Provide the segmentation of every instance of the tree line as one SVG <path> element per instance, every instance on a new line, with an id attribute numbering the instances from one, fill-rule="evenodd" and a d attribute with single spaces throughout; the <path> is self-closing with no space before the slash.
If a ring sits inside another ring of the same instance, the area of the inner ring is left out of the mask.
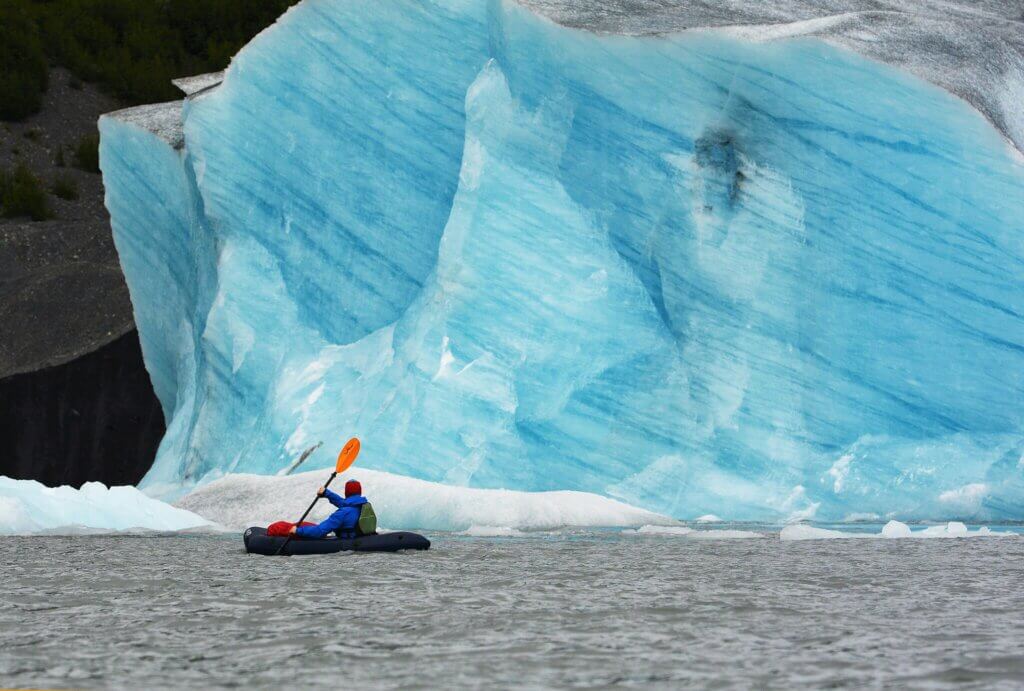
<path id="1" fill-rule="evenodd" d="M 258 32 L 271 23 L 297 0 L 3 0 L 0 4 L 0 120 L 19 120 L 37 112 L 46 89 L 49 65 L 65 66 L 77 79 L 96 83 L 106 92 L 128 105 L 176 99 L 181 96 L 170 82 L 172 78 L 224 69 L 233 55 Z"/>

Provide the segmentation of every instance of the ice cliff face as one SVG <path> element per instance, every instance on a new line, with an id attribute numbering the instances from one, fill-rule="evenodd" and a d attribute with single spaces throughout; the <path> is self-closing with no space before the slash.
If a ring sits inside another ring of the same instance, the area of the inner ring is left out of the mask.
<path id="1" fill-rule="evenodd" d="M 597 33 L 566 25 L 619 30 L 585 14 L 588 6 L 536 7 L 563 25 L 510 2 L 305 0 L 239 53 L 219 86 L 201 80 L 185 102 L 114 114 L 101 120 L 101 158 L 116 241 L 132 296 L 146 361 L 170 425 L 146 485 L 171 490 L 226 471 L 275 473 L 322 439 L 305 469 L 328 465 L 347 435 L 363 437 L 363 466 L 456 485 L 593 491 L 683 518 L 711 513 L 733 519 L 850 516 L 1024 518 L 1024 163 L 1013 143 L 1021 122 L 968 102 L 906 70 L 908 60 L 875 61 L 844 48 L 844 39 L 870 43 L 875 19 L 826 36 L 820 18 L 768 29 L 745 26 L 638 37 Z M 894 11 L 887 28 L 917 20 Z"/>

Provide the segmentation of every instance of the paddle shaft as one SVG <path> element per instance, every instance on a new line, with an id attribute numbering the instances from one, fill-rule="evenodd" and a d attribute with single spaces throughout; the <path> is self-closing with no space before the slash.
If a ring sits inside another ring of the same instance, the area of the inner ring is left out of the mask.
<path id="1" fill-rule="evenodd" d="M 322 496 L 318 493 L 314 500 L 300 518 L 296 524 L 296 526 L 302 523 Z M 276 555 L 281 555 L 286 547 L 290 542 L 293 537 L 290 533 Z M 326 489 L 337 475 L 337 472 L 333 472 L 328 480 L 323 487 Z"/>

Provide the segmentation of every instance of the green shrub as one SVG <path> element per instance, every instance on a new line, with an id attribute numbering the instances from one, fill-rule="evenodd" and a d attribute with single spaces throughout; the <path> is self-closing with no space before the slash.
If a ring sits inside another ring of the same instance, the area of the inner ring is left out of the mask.
<path id="1" fill-rule="evenodd" d="M 24 138 L 34 142 L 38 142 L 40 140 L 42 133 L 38 128 L 33 128 L 24 132 L 22 136 Z"/>
<path id="2" fill-rule="evenodd" d="M 99 165 L 99 156 L 98 152 L 99 138 L 99 134 L 90 134 L 82 137 L 78 142 L 75 148 L 74 153 L 75 166 L 84 171 L 96 173 L 100 172 Z"/>
<path id="3" fill-rule="evenodd" d="M 77 182 L 72 176 L 66 173 L 61 173 L 56 176 L 50 189 L 54 195 L 65 200 L 77 200 L 79 197 L 79 190 Z"/>
<path id="4" fill-rule="evenodd" d="M 82 80 L 96 83 L 107 92 L 129 104 L 181 98 L 180 92 L 169 82 L 170 78 L 224 69 L 230 58 L 253 36 L 272 22 L 297 0 L 17 0 L 0 0 L 0 119 L 19 119 L 38 110 L 46 86 L 47 60 L 71 70 L 70 88 L 82 89 Z"/>
<path id="5" fill-rule="evenodd" d="M 0 206 L 3 216 L 9 218 L 25 216 L 30 218 L 34 221 L 41 221 L 53 217 L 45 191 L 40 182 L 23 162 L 18 164 L 13 173 L 0 172 Z"/>
<path id="6" fill-rule="evenodd" d="M 48 80 L 48 66 L 39 33 L 38 24 L 33 15 L 34 6 L 24 0 L 3 0 L 0 4 L 0 120 L 20 120 L 39 110 L 42 93 L 46 91 Z"/>
<path id="7" fill-rule="evenodd" d="M 131 104 L 180 98 L 181 94 L 168 80 L 175 77 L 223 69 L 231 56 L 252 37 L 282 14 L 296 0 L 186 0 L 62 0 L 56 3 L 37 0 L 7 0 L 31 5 L 52 60 L 71 70 L 77 78 L 98 83 L 104 90 Z"/>
<path id="8" fill-rule="evenodd" d="M 63 145 L 59 145 L 55 159 L 55 165 L 62 168 L 66 166 L 64 151 Z"/>

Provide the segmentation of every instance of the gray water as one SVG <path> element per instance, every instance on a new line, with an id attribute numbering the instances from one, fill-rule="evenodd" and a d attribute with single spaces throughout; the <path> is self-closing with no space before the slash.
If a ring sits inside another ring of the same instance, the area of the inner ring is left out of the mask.
<path id="1" fill-rule="evenodd" d="M 433 534 L 434 548 L 426 553 L 273 558 L 245 555 L 238 537 L 47 537 L 1 539 L 0 686 L 102 688 L 317 687 L 472 687 L 677 686 L 765 688 L 819 687 L 1023 688 L 1024 680 L 1024 538 L 781 542 L 777 539 L 712 541 L 616 534 L 611 532 L 519 538 L 468 538 Z"/>

